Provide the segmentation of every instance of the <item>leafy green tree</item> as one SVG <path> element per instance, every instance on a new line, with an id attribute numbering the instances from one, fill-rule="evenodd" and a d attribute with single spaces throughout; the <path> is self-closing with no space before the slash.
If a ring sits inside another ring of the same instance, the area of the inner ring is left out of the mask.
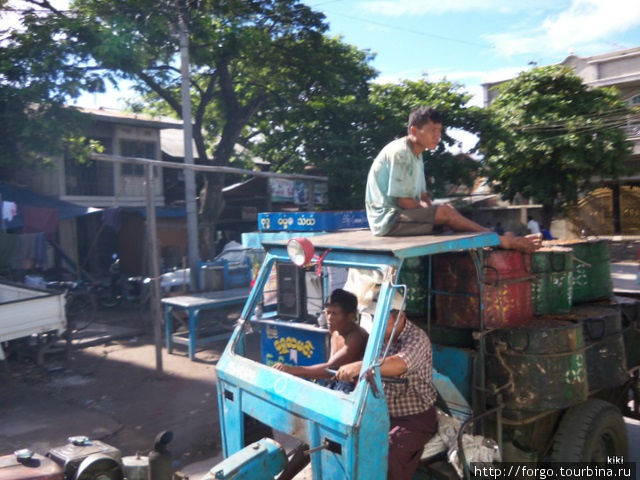
<path id="1" fill-rule="evenodd" d="M 76 98 L 82 91 L 97 92 L 104 90 L 103 76 L 78 66 L 80 59 L 71 39 L 57 36 L 60 31 L 57 22 L 42 23 L 39 14 L 39 10 L 34 7 L 23 10 L 21 18 L 23 29 L 6 29 L 1 32 L 2 44 L 0 51 L 0 174 L 3 179 L 10 180 L 18 169 L 47 165 L 53 156 L 65 152 L 80 157 L 88 152 L 82 129 L 83 117 L 79 112 L 64 107 L 69 98 Z"/>
<path id="2" fill-rule="evenodd" d="M 432 83 L 425 80 L 403 82 L 399 84 L 372 84 L 367 88 L 358 89 L 357 94 L 323 98 L 285 110 L 275 117 L 270 111 L 254 127 L 265 139 L 254 147 L 257 153 L 273 162 L 279 171 L 300 171 L 306 165 L 313 165 L 329 175 L 329 197 L 333 208 L 363 208 L 366 179 L 371 163 L 377 154 L 389 141 L 406 134 L 406 126 L 409 112 L 420 105 L 431 104 L 443 112 L 446 126 L 477 133 L 482 125 L 481 109 L 464 107 L 470 97 L 457 86 L 449 82 Z M 445 149 L 456 142 L 445 131 L 437 152 L 424 154 L 428 175 L 435 179 L 430 188 L 437 197 L 444 193 L 446 184 L 471 183 L 474 175 L 480 165 L 475 161 L 454 156 Z"/>
<path id="3" fill-rule="evenodd" d="M 392 139 L 407 134 L 407 122 L 410 111 L 421 105 L 429 105 L 439 110 L 443 115 L 443 129 L 442 138 L 436 150 L 432 152 L 427 151 L 423 153 L 425 164 L 425 171 L 429 179 L 428 187 L 434 197 L 440 197 L 446 194 L 447 186 L 464 184 L 471 186 L 481 167 L 480 163 L 470 159 L 464 155 L 454 155 L 449 150 L 457 141 L 449 134 L 448 129 L 459 129 L 474 134 L 479 134 L 485 124 L 485 115 L 480 108 L 466 106 L 471 97 L 461 86 L 448 81 L 430 82 L 424 79 L 417 81 L 404 81 L 398 84 L 372 84 L 371 101 L 376 106 L 378 114 L 372 127 L 376 132 L 376 152 Z"/>
<path id="4" fill-rule="evenodd" d="M 613 89 L 587 88 L 570 68 L 562 66 L 547 66 L 533 69 L 500 86 L 499 95 L 489 109 L 490 120 L 481 137 L 481 148 L 485 154 L 490 178 L 505 198 L 512 200 L 517 193 L 532 198 L 543 206 L 543 226 L 548 227 L 554 214 L 562 207 L 577 202 L 579 194 L 589 190 L 593 178 L 616 177 L 624 171 L 623 163 L 631 151 L 624 132 L 621 128 L 629 111 Z"/>
<path id="5" fill-rule="evenodd" d="M 16 42 L 24 44 L 34 37 L 39 42 L 53 38 L 65 41 L 73 48 L 65 58 L 76 60 L 74 66 L 87 72 L 105 72 L 115 78 L 132 80 L 139 92 L 150 100 L 156 99 L 155 108 L 179 117 L 182 113 L 180 82 L 178 34 L 182 17 L 189 37 L 190 80 L 195 142 L 199 158 L 206 164 L 228 166 L 235 143 L 252 134 L 250 125 L 254 117 L 264 109 L 285 109 L 331 95 L 347 95 L 366 85 L 371 72 L 365 55 L 355 55 L 353 49 L 324 35 L 327 28 L 323 15 L 294 0 L 74 0 L 65 11 L 56 10 L 45 0 L 26 0 L 35 8 L 49 13 L 39 12 L 25 33 L 16 32 Z M 225 178 L 222 174 L 206 174 L 202 193 L 200 224 L 205 227 L 205 256 L 211 249 L 216 220 L 223 207 L 222 194 Z M 360 71 L 362 78 L 354 82 L 343 73 L 344 68 L 348 71 Z"/>

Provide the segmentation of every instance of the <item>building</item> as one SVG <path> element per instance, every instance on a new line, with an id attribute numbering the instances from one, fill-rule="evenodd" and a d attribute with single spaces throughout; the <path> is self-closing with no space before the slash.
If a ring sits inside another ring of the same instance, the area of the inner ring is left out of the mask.
<path id="1" fill-rule="evenodd" d="M 83 160 L 67 157 L 52 158 L 53 167 L 19 172 L 15 177 L 19 184 L 34 193 L 82 207 L 91 207 L 97 212 L 58 222 L 56 240 L 66 255 L 85 271 L 97 274 L 105 273 L 114 252 L 120 254 L 126 270 L 137 272 L 142 268 L 141 260 L 144 250 L 144 225 L 143 216 L 146 197 L 144 179 L 144 168 L 140 165 L 112 163 L 103 161 Z M 88 139 L 100 142 L 104 154 L 147 158 L 157 160 L 162 160 L 160 131 L 169 128 L 181 128 L 181 122 L 172 119 L 160 118 L 100 108 L 96 109 L 78 108 L 87 118 L 85 134 Z M 163 169 L 157 169 L 154 173 L 156 177 L 154 199 L 156 206 L 161 207 L 165 204 L 162 181 Z M 56 208 L 53 200 L 51 208 Z"/>
<path id="2" fill-rule="evenodd" d="M 584 228 L 589 232 L 595 234 L 640 234 L 640 124 L 636 121 L 629 121 L 625 128 L 628 140 L 632 145 L 632 155 L 626 164 L 630 173 L 616 181 L 609 179 L 601 179 L 602 186 L 580 200 L 578 207 L 573 213 L 571 220 L 577 230 Z M 588 87 L 615 87 L 623 100 L 631 106 L 640 106 L 640 47 L 636 47 L 589 57 L 583 57 L 573 54 L 564 59 L 560 64 L 571 67 Z M 483 84 L 485 106 L 490 105 L 499 93 L 497 87 L 501 82 Z"/>

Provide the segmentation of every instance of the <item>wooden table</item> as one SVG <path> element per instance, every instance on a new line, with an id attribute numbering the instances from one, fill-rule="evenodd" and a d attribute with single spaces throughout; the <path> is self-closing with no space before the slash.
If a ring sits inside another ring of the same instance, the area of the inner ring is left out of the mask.
<path id="1" fill-rule="evenodd" d="M 241 305 L 245 303 L 249 295 L 248 287 L 232 289 L 165 298 L 161 300 L 164 306 L 166 346 L 168 353 L 172 353 L 174 343 L 188 346 L 188 355 L 191 360 L 195 359 L 196 346 L 230 338 L 231 332 L 227 331 L 201 338 L 197 336 L 200 320 L 200 313 L 204 310 L 214 310 L 236 305 Z M 188 335 L 187 339 L 173 333 L 173 318 L 171 313 L 175 310 L 186 310 L 188 314 Z"/>

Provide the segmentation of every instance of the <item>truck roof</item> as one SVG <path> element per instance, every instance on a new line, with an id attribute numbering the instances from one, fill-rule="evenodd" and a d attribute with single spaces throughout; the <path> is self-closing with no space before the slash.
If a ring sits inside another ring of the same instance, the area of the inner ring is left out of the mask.
<path id="1" fill-rule="evenodd" d="M 465 233 L 396 237 L 376 237 L 367 229 L 360 230 L 350 230 L 315 236 L 309 238 L 316 249 L 326 249 L 390 254 L 400 258 L 408 258 L 462 250 L 466 250 L 500 245 L 498 235 L 492 232 L 482 233 Z M 265 246 L 273 245 L 278 246 L 286 245 L 287 240 L 265 241 Z"/>

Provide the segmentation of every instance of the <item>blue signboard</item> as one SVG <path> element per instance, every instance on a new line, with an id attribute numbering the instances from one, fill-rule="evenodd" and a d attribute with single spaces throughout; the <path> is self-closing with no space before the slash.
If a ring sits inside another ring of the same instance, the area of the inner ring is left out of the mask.
<path id="1" fill-rule="evenodd" d="M 261 327 L 261 349 L 262 363 L 269 366 L 277 362 L 295 366 L 308 366 L 326 362 L 329 352 L 329 334 L 328 330 L 309 325 L 275 321 L 254 321 Z"/>
<path id="2" fill-rule="evenodd" d="M 355 211 L 337 211 L 315 212 L 266 212 L 258 214 L 258 229 L 261 231 L 333 231 L 345 229 L 364 228 L 369 228 L 365 210 L 357 210 Z"/>

